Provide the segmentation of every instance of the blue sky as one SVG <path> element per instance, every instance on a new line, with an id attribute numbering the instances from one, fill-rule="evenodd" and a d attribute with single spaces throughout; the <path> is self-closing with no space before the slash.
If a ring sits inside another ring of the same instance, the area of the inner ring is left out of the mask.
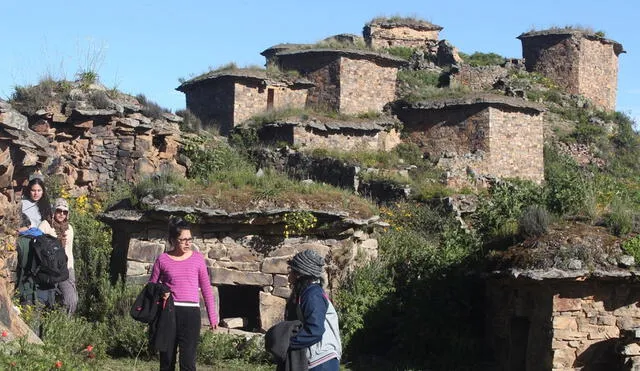
<path id="1" fill-rule="evenodd" d="M 232 61 L 240 66 L 264 64 L 264 58 L 258 53 L 272 45 L 283 42 L 298 43 L 312 43 L 338 33 L 361 34 L 364 23 L 377 16 L 415 16 L 442 26 L 441 39 L 447 39 L 465 53 L 493 52 L 509 57 L 521 57 L 521 42 L 515 38 L 523 32 L 555 26 L 579 25 L 605 31 L 607 37 L 622 43 L 627 52 L 619 58 L 618 110 L 630 114 L 640 122 L 640 38 L 636 27 L 640 17 L 640 2 L 633 0 L 588 1 L 562 0 L 538 0 L 534 2 L 459 0 L 451 2 L 420 0 L 325 0 L 317 2 L 286 0 L 252 0 L 218 1 L 175 0 L 45 1 L 3 0 L 0 28 L 3 36 L 0 48 L 0 97 L 7 100 L 16 85 L 34 84 L 45 75 L 72 80 L 79 69 L 89 67 L 97 70 L 103 85 L 134 95 L 141 93 L 162 106 L 174 110 L 185 108 L 184 94 L 174 90 L 179 84 L 178 78 L 187 78 Z"/>

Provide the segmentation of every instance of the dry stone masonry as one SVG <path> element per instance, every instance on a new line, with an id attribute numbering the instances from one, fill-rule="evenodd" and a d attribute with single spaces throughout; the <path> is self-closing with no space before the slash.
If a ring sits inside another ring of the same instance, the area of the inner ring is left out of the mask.
<path id="1" fill-rule="evenodd" d="M 451 99 L 419 103 L 398 102 L 393 110 L 404 123 L 409 141 L 418 145 L 429 159 L 448 171 L 448 183 L 453 186 L 462 186 L 467 184 L 467 178 L 478 179 L 485 177 L 519 177 L 540 183 L 544 179 L 543 156 L 543 124 L 541 107 L 519 99 L 485 94 L 456 99 Z"/>
<path id="2" fill-rule="evenodd" d="M 573 29 L 552 29 L 548 30 L 528 32 L 518 36 L 522 43 L 523 54 L 527 70 L 538 72 L 552 79 L 561 87 L 571 94 L 581 94 L 595 102 L 600 107 L 611 110 L 615 109 L 617 89 L 618 61 L 618 56 L 625 52 L 621 44 L 591 32 Z"/>
<path id="3" fill-rule="evenodd" d="M 128 283 L 136 282 L 143 283 L 148 281 L 153 262 L 166 248 L 166 228 L 168 215 L 187 213 L 198 218 L 194 228 L 194 248 L 205 255 L 214 291 L 219 300 L 220 319 L 228 323 L 237 323 L 245 331 L 266 331 L 269 327 L 282 319 L 286 299 L 290 293 L 287 280 L 287 262 L 295 253 L 307 249 L 313 249 L 325 257 L 327 290 L 331 293 L 337 288 L 341 278 L 356 266 L 377 257 L 378 242 L 373 236 L 376 230 L 386 225 L 375 217 L 368 220 L 355 220 L 339 213 L 308 211 L 318 218 L 318 227 L 309 231 L 303 236 L 287 236 L 284 232 L 283 215 L 294 210 L 274 210 L 259 212 L 226 213 L 222 210 L 211 210 L 196 208 L 178 208 L 170 206 L 159 206 L 150 211 L 116 210 L 105 214 L 104 219 L 114 230 L 114 263 L 120 276 L 125 277 Z"/>

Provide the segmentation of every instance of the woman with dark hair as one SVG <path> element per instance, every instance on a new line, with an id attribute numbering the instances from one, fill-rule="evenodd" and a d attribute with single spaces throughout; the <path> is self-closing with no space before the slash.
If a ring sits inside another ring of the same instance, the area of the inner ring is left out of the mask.
<path id="1" fill-rule="evenodd" d="M 41 177 L 35 177 L 29 181 L 26 190 L 26 194 L 23 195 L 22 204 L 22 212 L 29 217 L 31 223 L 31 227 L 38 227 L 43 220 L 50 221 L 52 220 L 52 214 L 51 207 L 44 182 Z"/>
<path id="2" fill-rule="evenodd" d="M 165 298 L 172 294 L 175 308 L 176 331 L 173 350 L 166 352 L 160 351 L 160 370 L 175 370 L 176 353 L 179 346 L 179 360 L 180 370 L 196 370 L 196 353 L 201 327 L 199 300 L 199 290 L 201 291 L 205 302 L 211 329 L 215 329 L 218 324 L 218 320 L 211 283 L 206 265 L 202 254 L 191 249 L 192 237 L 190 224 L 180 217 L 169 219 L 169 242 L 171 246 L 171 250 L 160 255 L 155 261 L 149 283 L 162 283 L 169 287 L 170 291 Z"/>
<path id="3" fill-rule="evenodd" d="M 298 320 L 302 322 L 302 326 L 296 335 L 292 336 L 289 341 L 289 350 L 306 349 L 308 369 L 315 371 L 338 371 L 340 358 L 342 352 L 337 312 L 322 288 L 323 282 L 322 276 L 324 269 L 324 260 L 315 250 L 305 250 L 295 255 L 289 263 L 289 281 L 292 291 L 287 303 L 285 313 L 285 320 L 289 321 Z"/>

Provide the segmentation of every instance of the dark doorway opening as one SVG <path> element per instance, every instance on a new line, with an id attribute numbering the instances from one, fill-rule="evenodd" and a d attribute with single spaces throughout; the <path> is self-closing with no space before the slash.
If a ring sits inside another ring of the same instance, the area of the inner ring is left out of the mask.
<path id="1" fill-rule="evenodd" d="M 238 317 L 247 319 L 246 326 L 241 329 L 248 331 L 259 331 L 259 293 L 261 290 L 261 286 L 237 285 L 222 285 L 218 286 L 220 319 Z"/>
<path id="2" fill-rule="evenodd" d="M 527 361 L 526 363 L 529 336 L 530 322 L 528 318 L 524 317 L 513 317 L 511 320 L 510 347 L 510 370 L 518 370 L 527 371 Z"/>
<path id="3" fill-rule="evenodd" d="M 267 91 L 267 110 L 272 110 L 274 106 L 274 93 L 275 95 L 274 89 L 269 88 Z"/>

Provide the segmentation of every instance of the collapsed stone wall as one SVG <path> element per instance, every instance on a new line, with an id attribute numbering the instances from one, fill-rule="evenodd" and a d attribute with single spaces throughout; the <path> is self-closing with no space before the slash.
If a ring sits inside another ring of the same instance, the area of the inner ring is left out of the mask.
<path id="1" fill-rule="evenodd" d="M 364 26 L 363 33 L 364 39 L 368 46 L 375 48 L 404 47 L 422 49 L 428 49 L 436 44 L 438 40 L 441 27 L 436 26 L 432 29 L 417 28 L 405 25 L 398 25 L 393 27 L 376 24 L 369 24 Z"/>
<path id="2" fill-rule="evenodd" d="M 15 200 L 13 189 L 18 190 L 36 170 L 45 175 L 57 178 L 60 184 L 75 193 L 85 192 L 95 187 L 108 187 L 119 181 L 134 182 L 147 175 L 163 170 L 185 174 L 186 168 L 177 162 L 177 154 L 180 143 L 179 117 L 165 112 L 160 118 L 151 118 L 142 114 L 143 106 L 134 103 L 117 104 L 111 109 L 96 109 L 88 105 L 86 101 L 72 101 L 64 103 L 54 103 L 30 119 L 16 111 L 7 103 L 2 102 L 0 117 L 0 155 L 6 164 L 0 168 L 0 188 L 7 199 Z"/>
<path id="3" fill-rule="evenodd" d="M 235 321 L 224 316 L 230 313 L 235 317 L 245 317 L 240 321 L 242 329 L 253 331 L 259 330 L 264 331 L 282 319 L 286 299 L 290 293 L 287 280 L 287 262 L 296 252 L 312 248 L 324 257 L 326 262 L 325 270 L 326 288 L 329 293 L 334 292 L 343 276 L 357 265 L 377 257 L 378 242 L 373 236 L 375 230 L 384 224 L 378 224 L 376 217 L 370 220 L 351 220 L 343 216 L 321 212 L 313 212 L 323 233 L 311 229 L 305 237 L 285 235 L 281 217 L 286 211 L 278 210 L 256 214 L 243 214 L 225 215 L 219 210 L 200 217 L 192 232 L 194 236 L 193 248 L 204 254 L 215 294 L 219 299 L 222 319 L 229 322 Z M 166 212 L 131 212 L 114 211 L 106 214 L 105 221 L 114 228 L 114 264 L 128 283 L 142 283 L 148 281 L 153 263 L 166 247 Z M 245 308 L 238 307 L 239 303 L 245 303 Z M 183 210 L 172 209 L 173 213 Z"/>

